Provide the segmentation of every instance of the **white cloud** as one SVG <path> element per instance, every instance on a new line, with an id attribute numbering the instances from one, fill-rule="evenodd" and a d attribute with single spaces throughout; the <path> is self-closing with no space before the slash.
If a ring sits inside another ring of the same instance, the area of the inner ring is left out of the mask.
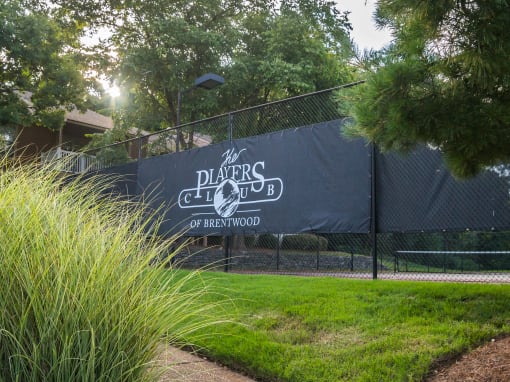
<path id="1" fill-rule="evenodd" d="M 351 37 L 361 50 L 368 49 L 380 49 L 391 41 L 391 35 L 389 30 L 383 29 L 384 30 L 377 29 L 373 17 L 375 10 L 377 1 L 373 0 L 337 0 L 338 8 L 342 11 L 350 11 L 349 19 L 353 27 L 353 31 L 351 33 Z"/>

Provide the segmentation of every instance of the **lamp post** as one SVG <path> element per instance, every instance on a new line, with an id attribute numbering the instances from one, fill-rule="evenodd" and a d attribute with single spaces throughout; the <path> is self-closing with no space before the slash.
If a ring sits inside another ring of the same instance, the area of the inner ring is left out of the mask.
<path id="1" fill-rule="evenodd" d="M 195 79 L 193 87 L 183 90 L 179 90 L 177 96 L 177 104 L 176 127 L 176 152 L 180 151 L 181 114 L 182 96 L 183 94 L 191 91 L 197 88 L 202 88 L 208 90 L 212 89 L 223 84 L 224 82 L 224 78 L 216 74 L 212 73 L 207 73 Z"/>

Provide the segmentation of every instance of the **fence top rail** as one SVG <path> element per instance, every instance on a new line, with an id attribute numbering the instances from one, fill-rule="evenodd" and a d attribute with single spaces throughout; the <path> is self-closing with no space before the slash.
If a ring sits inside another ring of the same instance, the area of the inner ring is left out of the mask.
<path id="1" fill-rule="evenodd" d="M 261 109 L 273 105 L 286 103 L 295 100 L 317 95 L 355 86 L 365 83 L 364 79 L 354 82 L 314 92 L 287 98 L 259 105 L 253 106 L 206 118 L 199 120 L 186 123 L 182 123 L 178 126 L 172 126 L 161 130 L 138 136 L 118 142 L 96 148 L 89 149 L 84 151 L 85 153 L 92 152 L 107 148 L 124 144 L 142 139 L 148 139 L 150 136 L 162 134 L 202 123 L 219 119 L 231 115 L 239 114 L 251 110 Z"/>
<path id="2" fill-rule="evenodd" d="M 410 251 L 399 250 L 395 251 L 398 254 L 510 254 L 510 251 Z"/>

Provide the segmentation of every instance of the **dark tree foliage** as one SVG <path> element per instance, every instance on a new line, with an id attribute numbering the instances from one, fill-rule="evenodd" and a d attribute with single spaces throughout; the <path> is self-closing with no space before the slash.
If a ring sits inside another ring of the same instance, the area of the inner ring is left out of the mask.
<path id="1" fill-rule="evenodd" d="M 440 149 L 454 174 L 461 177 L 473 176 L 486 166 L 491 166 L 510 159 L 510 27 L 510 3 L 504 0 L 441 0 L 433 1 L 411 0 L 380 0 L 378 4 L 377 17 L 380 24 L 392 28 L 395 40 L 374 72 L 368 76 L 366 85 L 360 87 L 352 97 L 351 110 L 356 122 L 355 132 L 368 138 L 385 150 L 409 151 L 420 143 L 430 144 Z"/>
<path id="2" fill-rule="evenodd" d="M 151 130 L 172 126 L 176 123 L 177 94 L 180 90 L 183 94 L 181 122 L 191 121 L 229 110 L 236 109 L 339 85 L 351 80 L 352 72 L 348 62 L 352 52 L 349 36 L 350 26 L 346 13 L 339 10 L 335 2 L 328 0 L 287 0 L 280 2 L 265 0 L 238 1 L 201 0 L 193 2 L 178 0 L 143 1 L 135 0 L 127 2 L 112 0 L 102 2 L 95 0 L 73 1 L 53 0 L 60 7 L 59 12 L 77 20 L 87 20 L 91 27 L 108 26 L 112 38 L 104 44 L 103 49 L 115 49 L 116 55 L 110 65 L 109 73 L 123 88 L 125 94 L 123 120 L 131 120 L 134 126 Z M 225 77 L 225 84 L 218 92 L 188 91 L 195 79 L 206 72 L 215 72 Z"/>
<path id="3" fill-rule="evenodd" d="M 86 84 L 81 74 L 82 60 L 77 48 L 77 39 L 80 28 L 78 24 L 65 25 L 50 17 L 43 10 L 27 9 L 27 4 L 19 0 L 7 0 L 0 3 L 0 126 L 20 126 L 37 125 L 56 130 L 63 126 L 65 110 L 76 106 L 83 107 L 86 97 Z"/>
<path id="4" fill-rule="evenodd" d="M 31 13 L 49 16 L 55 25 L 67 36 L 66 43 L 86 34 L 103 36 L 96 45 L 72 47 L 82 53 L 80 64 L 86 64 L 92 73 L 103 73 L 122 88 L 122 96 L 116 99 L 115 125 L 125 131 L 156 131 L 177 125 L 178 93 L 182 95 L 179 122 L 184 123 L 198 120 L 225 112 L 340 85 L 352 81 L 353 71 L 350 62 L 353 53 L 349 36 L 350 26 L 347 13 L 341 11 L 337 3 L 331 0 L 286 0 L 277 2 L 270 0 L 200 0 L 191 2 L 182 0 L 19 0 Z M 193 89 L 193 80 L 207 72 L 217 73 L 225 77 L 225 85 L 212 91 Z M 191 127 L 180 131 L 180 147 L 189 148 L 193 145 L 195 130 Z M 94 109 L 105 106 L 100 98 L 94 100 Z"/>
<path id="5" fill-rule="evenodd" d="M 225 98 L 232 110 L 298 95 L 337 86 L 351 81 L 354 75 L 349 61 L 354 53 L 349 39 L 350 25 L 347 14 L 339 10 L 335 2 L 326 0 L 287 0 L 277 4 L 268 3 L 264 8 L 254 8 L 251 12 L 242 14 L 238 19 L 241 30 L 230 61 L 225 68 L 232 80 L 226 85 Z"/>

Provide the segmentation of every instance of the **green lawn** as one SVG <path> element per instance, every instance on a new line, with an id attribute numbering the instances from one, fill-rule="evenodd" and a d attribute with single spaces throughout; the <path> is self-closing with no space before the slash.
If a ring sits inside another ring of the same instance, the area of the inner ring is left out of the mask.
<path id="1" fill-rule="evenodd" d="M 207 355 L 264 381 L 420 381 L 427 373 L 434 360 L 463 352 L 498 335 L 510 332 L 510 285 L 492 285 L 354 280 L 258 275 L 241 275 L 218 273 L 204 273 L 205 281 L 233 300 L 231 308 L 238 324 L 230 324 L 217 328 L 220 334 L 206 336 L 197 343 Z"/>

